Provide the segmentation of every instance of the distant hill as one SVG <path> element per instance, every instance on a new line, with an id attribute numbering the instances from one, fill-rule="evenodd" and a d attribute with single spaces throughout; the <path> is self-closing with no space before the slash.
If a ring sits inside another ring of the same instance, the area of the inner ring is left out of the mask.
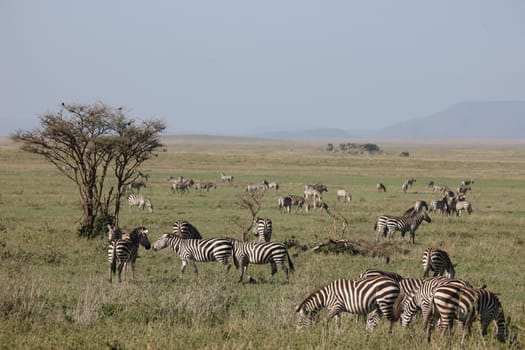
<path id="1" fill-rule="evenodd" d="M 418 118 L 399 123 L 376 131 L 371 131 L 369 136 L 397 138 L 525 138 L 525 101 L 499 101 L 497 102 L 467 102 L 454 105 L 447 109 L 423 118 Z"/>

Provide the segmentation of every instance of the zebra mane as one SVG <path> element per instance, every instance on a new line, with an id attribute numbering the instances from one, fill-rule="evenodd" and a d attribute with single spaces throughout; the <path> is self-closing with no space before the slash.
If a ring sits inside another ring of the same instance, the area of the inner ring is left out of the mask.
<path id="1" fill-rule="evenodd" d="M 415 206 L 412 206 L 403 213 L 403 216 L 412 215 L 415 213 L 416 213 L 416 211 L 414 207 Z"/>

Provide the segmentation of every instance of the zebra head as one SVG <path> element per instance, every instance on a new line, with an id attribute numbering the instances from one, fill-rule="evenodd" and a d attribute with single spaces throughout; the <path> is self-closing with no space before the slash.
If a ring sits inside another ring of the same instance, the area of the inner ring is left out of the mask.
<path id="1" fill-rule="evenodd" d="M 141 226 L 136 228 L 131 232 L 130 236 L 132 240 L 133 240 L 137 239 L 140 244 L 144 246 L 144 248 L 148 250 L 149 249 L 151 248 L 151 243 L 147 235 L 148 231 L 145 226 Z"/>
<path id="2" fill-rule="evenodd" d="M 296 329 L 298 330 L 308 326 L 312 326 L 316 312 L 314 311 L 310 311 L 306 308 L 304 304 L 297 306 L 296 312 L 297 316 L 296 325 Z"/>
<path id="3" fill-rule="evenodd" d="M 163 249 L 169 246 L 169 243 L 170 239 L 174 237 L 172 234 L 164 233 L 153 245 L 153 250 L 156 251 Z"/>

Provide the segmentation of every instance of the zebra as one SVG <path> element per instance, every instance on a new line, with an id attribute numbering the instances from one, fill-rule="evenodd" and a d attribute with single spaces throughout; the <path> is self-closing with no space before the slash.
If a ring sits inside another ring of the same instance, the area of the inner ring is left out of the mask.
<path id="1" fill-rule="evenodd" d="M 291 207 L 293 203 L 293 201 L 291 197 L 289 196 L 280 196 L 278 199 L 278 204 L 279 208 L 281 211 L 281 213 L 290 213 L 291 211 Z"/>
<path id="2" fill-rule="evenodd" d="M 380 192 L 387 192 L 386 187 L 384 184 L 380 183 L 379 182 L 376 186 L 377 190 Z"/>
<path id="3" fill-rule="evenodd" d="M 463 186 L 463 185 L 457 188 L 458 195 L 459 194 L 461 194 L 466 195 L 468 191 L 472 191 L 471 186 Z"/>
<path id="4" fill-rule="evenodd" d="M 463 201 L 457 201 L 455 207 L 455 211 L 457 216 L 461 216 L 461 211 L 465 211 L 470 215 L 472 212 L 472 206 L 470 202 L 465 200 L 461 200 Z"/>
<path id="5" fill-rule="evenodd" d="M 317 199 L 321 200 L 322 198 L 322 192 L 321 192 L 314 188 L 306 188 L 304 191 L 304 196 L 305 200 L 317 200 Z"/>
<path id="6" fill-rule="evenodd" d="M 279 190 L 279 186 L 280 187 L 278 183 L 274 182 L 270 182 L 269 184 L 268 182 L 268 188 L 271 189 Z"/>
<path id="7" fill-rule="evenodd" d="M 432 212 L 437 212 L 437 210 L 439 210 L 443 216 L 446 212 L 447 214 L 449 209 L 446 196 L 439 200 L 434 200 L 430 202 L 429 211 Z"/>
<path id="8" fill-rule="evenodd" d="M 147 251 L 151 248 L 151 244 L 147 235 L 148 231 L 145 227 L 141 226 L 137 227 L 129 234 L 122 234 L 121 230 L 110 225 L 107 226 L 109 231 L 108 235 L 111 241 L 108 247 L 108 260 L 110 264 L 109 281 L 111 284 L 113 274 L 117 273 L 117 262 L 118 264 L 118 281 L 121 282 L 121 277 L 122 271 L 129 263 L 131 266 L 132 274 L 132 278 L 134 278 L 134 274 L 135 264 L 138 252 L 139 245 L 143 245 Z"/>
<path id="9" fill-rule="evenodd" d="M 147 186 L 145 182 L 141 181 L 137 182 L 132 182 L 129 184 L 128 185 L 128 189 L 131 191 L 136 190 L 138 193 L 142 187 L 147 188 Z"/>
<path id="10" fill-rule="evenodd" d="M 197 182 L 199 183 L 195 183 L 195 190 L 199 190 L 197 191 L 203 190 L 205 189 L 207 193 L 212 188 L 216 188 L 215 184 L 212 182 L 207 182 L 203 183 L 201 182 Z"/>
<path id="11" fill-rule="evenodd" d="M 402 327 L 409 327 L 413 317 L 418 310 L 421 310 L 423 317 L 423 328 L 425 331 L 429 327 L 433 311 L 432 309 L 434 292 L 440 286 L 446 284 L 452 284 L 462 286 L 472 287 L 472 285 L 467 281 L 456 279 L 451 279 L 442 276 L 423 279 L 421 284 L 416 292 L 406 298 L 403 303 L 402 307 L 402 312 L 400 316 Z"/>
<path id="12" fill-rule="evenodd" d="M 337 197 L 338 201 L 342 200 L 344 202 L 351 202 L 352 198 L 352 194 L 347 191 L 343 189 L 339 189 L 341 190 L 337 190 Z"/>
<path id="13" fill-rule="evenodd" d="M 402 190 L 406 195 L 407 189 L 408 191 L 409 186 L 407 182 L 404 182 L 402 186 Z"/>
<path id="14" fill-rule="evenodd" d="M 182 260 L 180 271 L 181 278 L 187 265 L 191 264 L 195 274 L 198 274 L 196 262 L 206 262 L 217 261 L 226 266 L 226 272 L 229 272 L 231 265 L 227 260 L 232 254 L 233 250 L 232 239 L 228 238 L 194 239 L 184 239 L 169 233 L 164 233 L 153 245 L 153 250 L 158 251 L 169 246 L 179 255 Z"/>
<path id="15" fill-rule="evenodd" d="M 322 194 L 324 192 L 328 192 L 327 185 L 318 183 L 314 185 L 308 185 L 310 184 L 305 185 L 305 190 L 313 189 L 317 191 Z"/>
<path id="16" fill-rule="evenodd" d="M 223 173 L 221 173 L 221 180 L 227 182 L 232 182 L 234 180 L 234 176 L 232 175 L 226 175 Z"/>
<path id="17" fill-rule="evenodd" d="M 172 229 L 172 234 L 179 237 L 183 239 L 202 239 L 202 237 L 200 233 L 197 229 L 197 228 L 187 221 L 185 220 L 178 220 L 174 222 Z"/>
<path id="18" fill-rule="evenodd" d="M 140 210 L 141 208 L 143 211 L 146 206 L 151 213 L 154 209 L 151 200 L 147 197 L 146 196 L 134 193 L 132 193 L 128 195 L 128 203 L 130 207 L 134 206 L 138 206 Z"/>
<path id="19" fill-rule="evenodd" d="M 424 221 L 431 222 L 431 218 L 426 211 L 419 212 L 413 211 L 410 213 L 406 214 L 401 217 L 392 217 L 388 219 L 386 224 L 388 228 L 388 239 L 393 240 L 394 235 L 397 230 L 401 231 L 402 239 L 404 239 L 404 235 L 408 230 L 410 233 L 410 241 L 415 245 L 415 233 L 420 224 Z"/>
<path id="20" fill-rule="evenodd" d="M 246 186 L 245 191 L 247 192 L 254 193 L 252 192 L 264 191 L 268 189 L 268 185 L 263 182 L 263 183 L 254 184 L 250 184 Z"/>
<path id="21" fill-rule="evenodd" d="M 433 298 L 433 304 L 439 316 L 439 321 L 438 326 L 442 334 L 447 330 L 451 333 L 454 319 L 458 319 L 462 324 L 464 329 L 462 343 L 466 336 L 470 336 L 471 327 L 475 317 L 479 316 L 483 337 L 487 334 L 488 327 L 493 320 L 497 323 L 497 337 L 500 342 L 504 342 L 507 338 L 507 334 L 504 311 L 498 298 L 495 294 L 484 288 L 479 289 L 451 284 L 444 284 L 435 290 Z M 428 338 L 430 341 L 430 330 L 429 328 Z"/>
<path id="22" fill-rule="evenodd" d="M 374 231 L 377 232 L 376 238 L 376 242 L 379 242 L 379 237 L 384 236 L 382 237 L 386 237 L 387 231 L 386 221 L 394 216 L 390 215 L 380 215 L 379 217 L 378 215 L 376 222 L 374 226 Z"/>
<path id="23" fill-rule="evenodd" d="M 292 205 L 295 205 L 302 209 L 306 211 L 308 211 L 308 206 L 304 204 L 306 204 L 306 199 L 303 197 L 305 196 L 295 195 L 289 194 L 288 197 L 290 197 L 292 201 Z"/>
<path id="24" fill-rule="evenodd" d="M 338 279 L 320 288 L 308 296 L 296 307 L 297 321 L 297 328 L 312 324 L 313 319 L 320 309 L 327 307 L 329 311 L 327 318 L 328 323 L 334 316 L 338 327 L 340 324 L 340 316 L 342 312 L 355 313 L 353 314 L 366 315 L 375 311 L 378 315 L 385 316 L 390 322 L 390 331 L 392 330 L 393 324 L 399 318 L 399 311 L 393 306 L 399 298 L 401 293 L 400 288 L 397 282 L 390 278 L 385 276 L 373 276 L 354 280 L 344 279 Z M 373 322 L 376 318 L 368 318 L 367 328 L 374 328 L 377 323 Z"/>
<path id="25" fill-rule="evenodd" d="M 272 231 L 272 222 L 270 218 L 265 218 L 257 217 L 256 219 L 255 217 L 253 224 L 253 228 L 252 230 L 255 236 L 258 236 L 259 242 L 269 242 L 271 241 Z"/>
<path id="26" fill-rule="evenodd" d="M 249 264 L 265 264 L 270 263 L 271 267 L 271 280 L 277 271 L 278 266 L 280 266 L 285 276 L 284 284 L 289 282 L 289 270 L 292 272 L 295 270 L 294 266 L 287 249 L 283 243 L 277 242 L 242 242 L 237 240 L 233 240 L 233 261 L 237 269 L 240 269 L 240 277 L 238 282 L 242 282 L 244 275 L 246 272 Z M 286 260 L 288 263 L 289 269 L 286 267 Z"/>
<path id="27" fill-rule="evenodd" d="M 405 182 L 410 188 L 415 184 L 416 180 L 415 178 L 409 178 L 411 179 L 407 179 Z"/>
<path id="28" fill-rule="evenodd" d="M 474 184 L 474 180 L 464 180 L 461 182 L 461 186 L 469 186 L 473 184 Z"/>
<path id="29" fill-rule="evenodd" d="M 436 248 L 431 248 L 429 247 L 424 250 L 422 261 L 424 270 L 423 277 L 428 277 L 430 271 L 434 271 L 433 277 L 445 275 L 449 278 L 455 278 L 455 268 L 457 265 L 452 263 L 447 252 L 443 250 Z"/>

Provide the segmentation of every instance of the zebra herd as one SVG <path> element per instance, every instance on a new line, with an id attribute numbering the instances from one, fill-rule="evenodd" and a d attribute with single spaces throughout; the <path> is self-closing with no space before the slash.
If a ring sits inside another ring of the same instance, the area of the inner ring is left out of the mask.
<path id="1" fill-rule="evenodd" d="M 437 326 L 443 336 L 447 331 L 450 337 L 455 320 L 463 328 L 463 340 L 470 334 L 473 321 L 479 317 L 483 337 L 485 336 L 492 321 L 496 323 L 497 330 L 496 335 L 499 341 L 503 342 L 507 339 L 508 333 L 504 311 L 498 296 L 485 287 L 475 288 L 467 281 L 454 278 L 454 268 L 447 253 L 442 250 L 434 248 L 426 248 L 423 254 L 423 278 L 406 278 L 395 272 L 367 269 L 354 279 L 338 279 L 320 288 L 309 295 L 296 306 L 297 322 L 297 329 L 312 324 L 315 316 L 322 308 L 328 308 L 327 322 L 334 318 L 339 326 L 341 313 L 345 312 L 366 316 L 366 328 L 372 329 L 376 327 L 381 317 L 385 317 L 390 323 L 390 333 L 395 322 L 399 320 L 403 328 L 408 328 L 417 312 L 421 312 L 423 328 L 427 333 L 427 341 L 430 341 L 432 330 Z M 427 277 L 430 270 L 434 271 L 434 277 Z"/>
<path id="2" fill-rule="evenodd" d="M 253 234 L 260 239 L 255 242 L 245 242 L 229 237 L 203 239 L 198 229 L 186 220 L 178 220 L 174 222 L 172 232 L 163 234 L 153 245 L 153 250 L 157 251 L 169 247 L 181 258 L 182 262 L 180 273 L 181 277 L 187 265 L 191 265 L 194 273 L 198 273 L 196 262 L 207 262 L 216 261 L 226 266 L 226 271 L 230 271 L 231 265 L 228 260 L 231 256 L 234 264 L 241 272 L 239 282 L 242 282 L 249 264 L 271 264 L 271 279 L 276 274 L 278 266 L 282 269 L 285 276 L 285 283 L 289 282 L 289 270 L 294 272 L 294 266 L 287 249 L 283 243 L 270 241 L 272 233 L 272 221 L 268 218 L 256 218 L 253 223 Z M 138 227 L 129 234 L 125 234 L 118 228 L 108 225 L 108 258 L 110 265 L 110 283 L 118 265 L 118 278 L 120 283 L 123 269 L 130 263 L 134 276 L 134 267 L 138 252 L 139 245 L 143 245 L 146 249 L 150 249 L 151 244 L 147 236 L 148 230 L 144 227 Z"/>

